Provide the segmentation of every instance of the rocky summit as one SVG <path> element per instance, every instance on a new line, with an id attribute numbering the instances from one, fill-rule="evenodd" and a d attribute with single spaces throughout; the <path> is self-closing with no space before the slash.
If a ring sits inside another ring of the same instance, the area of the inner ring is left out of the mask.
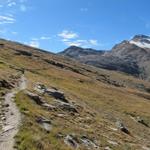
<path id="1" fill-rule="evenodd" d="M 23 44 L 2 39 L 0 41 L 0 150 L 65 150 L 150 150 L 150 82 L 147 80 L 150 80 L 150 50 L 147 46 L 149 43 L 149 37 L 140 35 L 129 41 L 125 41 L 113 47 L 111 51 L 99 51 L 72 46 L 59 54 L 55 54 L 36 48 L 31 47 Z"/>
<path id="2" fill-rule="evenodd" d="M 141 79 L 150 80 L 150 38 L 149 36 L 141 35 L 136 35 L 130 40 L 125 40 L 122 42 L 114 46 L 111 50 L 103 51 L 92 50 L 88 49 L 89 50 L 87 53 L 87 49 L 85 49 L 78 47 L 72 47 L 72 46 L 63 51 L 64 52 L 58 53 L 61 55 L 70 57 L 75 59 L 83 63 L 95 66 L 96 67 L 102 68 L 110 70 L 113 70 L 125 73 L 132 75 Z"/>

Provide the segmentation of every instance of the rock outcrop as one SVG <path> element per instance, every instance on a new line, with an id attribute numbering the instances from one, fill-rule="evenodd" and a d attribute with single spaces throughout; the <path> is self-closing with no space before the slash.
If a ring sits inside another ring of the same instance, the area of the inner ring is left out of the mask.
<path id="1" fill-rule="evenodd" d="M 39 123 L 40 126 L 49 133 L 52 129 L 52 124 L 50 120 L 43 117 L 37 117 L 36 122 Z"/>

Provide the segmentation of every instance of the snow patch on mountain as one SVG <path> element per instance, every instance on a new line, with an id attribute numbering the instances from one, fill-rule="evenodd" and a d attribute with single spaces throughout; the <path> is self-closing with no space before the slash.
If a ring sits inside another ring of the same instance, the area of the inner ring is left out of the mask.
<path id="1" fill-rule="evenodd" d="M 150 48 L 150 43 L 138 41 L 131 40 L 130 43 L 130 44 L 134 44 L 138 46 L 138 47 L 145 48 Z M 150 40 L 150 39 L 148 40 L 149 42 Z"/>

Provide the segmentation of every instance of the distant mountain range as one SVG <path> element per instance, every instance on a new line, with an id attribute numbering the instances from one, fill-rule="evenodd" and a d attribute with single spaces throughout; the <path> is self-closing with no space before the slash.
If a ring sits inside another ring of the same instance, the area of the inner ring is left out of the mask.
<path id="1" fill-rule="evenodd" d="M 122 42 L 114 46 L 110 51 L 100 50 L 98 51 L 93 49 L 89 49 L 73 46 L 70 47 L 59 53 L 61 55 L 76 59 L 77 60 L 83 63 L 110 70 L 120 71 L 129 74 L 139 77 L 143 79 L 150 80 L 150 38 L 149 36 L 141 35 L 136 35 L 130 40 L 125 40 Z"/>

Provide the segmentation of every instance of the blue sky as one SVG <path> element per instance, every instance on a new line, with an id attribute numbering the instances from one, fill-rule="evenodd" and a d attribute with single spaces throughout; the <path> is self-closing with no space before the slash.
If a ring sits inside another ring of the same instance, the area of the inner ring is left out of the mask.
<path id="1" fill-rule="evenodd" d="M 137 34 L 141 34 L 150 35 L 150 0 L 0 0 L 0 37 L 21 42 L 30 45 L 48 50 L 53 52 L 57 52 L 62 50 L 66 48 L 71 45 L 74 45 L 84 47 L 89 47 L 101 50 L 102 49 L 109 49 L 117 43 L 125 39 L 129 39 Z"/>

